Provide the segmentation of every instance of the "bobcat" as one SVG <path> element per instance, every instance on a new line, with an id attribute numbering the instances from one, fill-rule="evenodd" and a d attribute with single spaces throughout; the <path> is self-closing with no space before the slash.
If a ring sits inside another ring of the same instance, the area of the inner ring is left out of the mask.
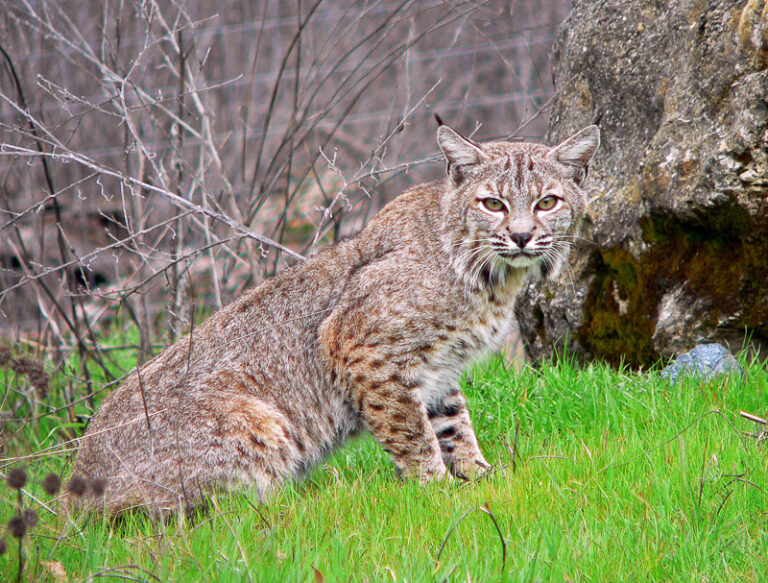
<path id="1" fill-rule="evenodd" d="M 81 441 L 72 475 L 99 483 L 96 494 L 86 494 L 79 504 L 113 513 L 141 505 L 156 513 L 197 506 L 211 491 L 252 485 L 262 497 L 285 480 L 303 474 L 352 434 L 366 427 L 389 453 L 401 477 L 425 481 L 443 478 L 447 472 L 466 479 L 490 468 L 480 450 L 458 382 L 459 374 L 471 361 L 498 347 L 506 333 L 516 293 L 526 278 L 553 276 L 565 259 L 586 204 L 581 186 L 600 139 L 598 126 L 590 125 L 555 147 L 500 141 L 479 144 L 440 124 L 436 139 L 448 165 L 447 179 L 417 186 L 385 206 L 356 237 L 345 241 L 251 289 L 135 372 L 102 403 Z"/>

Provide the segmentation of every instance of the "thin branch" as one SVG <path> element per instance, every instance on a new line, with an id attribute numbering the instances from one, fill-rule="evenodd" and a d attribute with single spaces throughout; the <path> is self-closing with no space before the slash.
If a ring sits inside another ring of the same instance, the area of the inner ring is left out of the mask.
<path id="1" fill-rule="evenodd" d="M 497 532 L 498 533 L 502 548 L 502 558 L 501 573 L 503 574 L 505 570 L 506 561 L 507 553 L 507 545 L 497 521 L 488 504 L 485 504 L 481 506 L 480 505 L 479 510 L 484 513 L 490 517 Z"/>
<path id="2" fill-rule="evenodd" d="M 227 226 L 236 231 L 263 244 L 279 250 L 297 260 L 304 260 L 303 256 L 273 240 L 236 223 L 227 216 L 201 207 L 165 189 L 158 187 L 99 164 L 86 156 L 76 152 L 70 151 L 61 144 L 61 153 L 37 153 L 25 148 L 4 144 L 0 150 L 0 154 L 28 157 L 47 156 L 58 160 L 75 162 L 101 175 L 107 176 L 161 195 L 169 200 L 176 206 L 190 210 L 200 215 L 208 217 Z M 0 98 L 10 101 L 1 91 Z"/>
<path id="3" fill-rule="evenodd" d="M 476 507 L 471 507 L 461 515 L 461 516 L 449 529 L 446 534 L 438 551 L 435 562 L 435 568 L 437 568 L 442 553 L 451 535 L 458 526 Z"/>

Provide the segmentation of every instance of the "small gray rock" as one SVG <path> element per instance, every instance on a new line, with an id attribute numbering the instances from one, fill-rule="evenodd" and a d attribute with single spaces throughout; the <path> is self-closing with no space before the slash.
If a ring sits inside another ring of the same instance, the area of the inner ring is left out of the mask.
<path id="1" fill-rule="evenodd" d="M 673 384 L 680 378 L 684 376 L 695 376 L 706 382 L 710 381 L 720 375 L 738 374 L 739 377 L 743 376 L 744 371 L 735 358 L 724 346 L 714 343 L 700 345 L 688 352 L 680 355 L 670 364 L 663 369 L 661 375 Z"/>

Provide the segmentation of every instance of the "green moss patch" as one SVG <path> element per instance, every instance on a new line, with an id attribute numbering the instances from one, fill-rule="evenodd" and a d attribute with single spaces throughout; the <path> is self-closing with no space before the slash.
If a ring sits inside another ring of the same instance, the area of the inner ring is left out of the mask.
<path id="1" fill-rule="evenodd" d="M 768 338 L 768 302 L 761 300 L 768 277 L 768 227 L 757 224 L 741 209 L 734 205 L 712 210 L 701 222 L 684 222 L 667 216 L 653 215 L 641 222 L 644 242 L 650 246 L 650 251 L 637 259 L 622 247 L 605 248 L 598 251 L 598 261 L 585 304 L 585 323 L 578 332 L 580 342 L 598 358 L 617 364 L 621 361 L 632 366 L 646 366 L 658 360 L 652 341 L 658 315 L 658 308 L 663 295 L 679 283 L 685 282 L 687 293 L 709 299 L 709 313 L 697 315 L 704 318 L 707 326 L 716 327 L 724 315 L 736 319 L 728 325 L 751 330 L 755 334 Z"/>

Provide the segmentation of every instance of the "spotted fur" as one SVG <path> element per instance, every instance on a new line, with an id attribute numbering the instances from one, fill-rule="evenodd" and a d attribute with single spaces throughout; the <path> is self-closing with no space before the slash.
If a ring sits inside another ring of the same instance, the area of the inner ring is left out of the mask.
<path id="1" fill-rule="evenodd" d="M 159 511 L 195 506 L 214 490 L 253 486 L 262 497 L 283 482 L 301 476 L 350 435 L 362 429 L 370 431 L 390 455 L 400 475 L 424 481 L 441 478 L 448 472 L 465 478 L 489 468 L 478 444 L 457 378 L 470 362 L 498 347 L 506 333 L 516 292 L 527 277 L 554 274 L 561 266 L 586 203 L 580 184 L 600 140 L 597 128 L 591 125 L 556 147 L 500 141 L 477 145 L 442 124 L 438 129 L 438 143 L 445 156 L 450 174 L 445 181 L 417 186 L 385 207 L 356 238 L 349 239 L 247 292 L 134 373 L 104 401 L 82 438 L 73 473 L 85 478 L 106 480 L 106 494 L 83 501 L 86 505 L 115 513 L 138 505 Z"/>

